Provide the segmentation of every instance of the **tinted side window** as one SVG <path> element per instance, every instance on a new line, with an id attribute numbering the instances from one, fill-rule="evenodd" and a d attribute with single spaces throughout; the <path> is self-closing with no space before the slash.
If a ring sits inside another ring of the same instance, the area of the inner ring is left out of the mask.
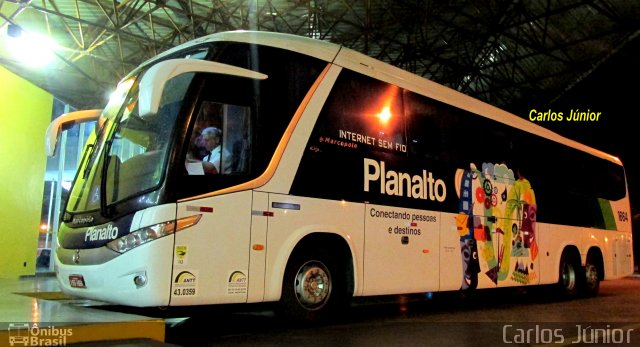
<path id="1" fill-rule="evenodd" d="M 348 70 L 343 70 L 337 80 L 331 93 L 325 103 L 308 143 L 292 188 L 292 193 L 309 196 L 356 201 L 368 200 L 363 194 L 363 158 L 384 160 L 390 163 L 407 157 L 407 147 L 403 109 L 402 91 L 400 88 Z"/>
<path id="2" fill-rule="evenodd" d="M 505 163 L 513 157 L 514 141 L 514 129 L 503 124 L 462 110 L 421 95 L 405 91 L 404 105 L 406 113 L 409 153 L 415 159 L 431 159 L 443 162 L 455 168 L 468 168 L 472 162 L 479 166 L 482 162 Z"/>
<path id="3" fill-rule="evenodd" d="M 456 123 L 455 115 L 439 107 L 428 99 L 422 96 L 409 92 L 405 92 L 404 98 L 405 110 L 405 116 L 407 124 L 408 146 L 408 152 L 411 157 L 417 160 L 444 160 L 451 161 L 449 154 L 451 153 L 445 141 L 447 137 L 446 135 L 452 131 L 451 127 Z"/>
<path id="4" fill-rule="evenodd" d="M 325 104 L 306 148 L 291 191 L 294 194 L 330 199 L 355 201 L 457 212 L 459 200 L 455 193 L 455 174 L 457 169 L 469 169 L 472 163 L 479 169 L 484 163 L 503 164 L 511 170 L 516 178 L 526 178 L 534 191 L 538 207 L 538 221 L 579 226 L 604 227 L 603 216 L 598 199 L 619 200 L 626 192 L 622 167 L 583 152 L 455 107 L 348 70 L 343 70 Z M 414 181 L 402 181 L 401 177 L 413 178 L 423 173 L 433 176 L 433 181 L 442 180 L 447 189 L 446 200 L 437 202 L 411 198 L 405 188 Z M 374 176 L 378 174 L 389 177 L 383 190 L 382 184 L 367 185 L 367 175 Z M 381 122 L 387 106 L 391 116 L 389 124 Z M 388 189 L 395 189 L 396 194 L 390 194 Z"/>
<path id="5" fill-rule="evenodd" d="M 310 141 L 310 145 L 319 147 L 323 152 L 333 152 L 337 151 L 375 153 L 380 152 L 385 153 L 406 153 L 406 144 L 404 131 L 405 127 L 403 113 L 401 88 L 349 71 L 344 71 L 339 78 L 320 116 L 321 120 L 318 124 Z"/>
<path id="6" fill-rule="evenodd" d="M 266 80 L 254 83 L 252 97 L 256 106 L 256 117 L 254 126 L 260 130 L 254 133 L 255 139 L 254 157 L 253 164 L 260 173 L 266 168 L 286 128 L 309 90 L 327 64 L 327 63 L 318 59 L 294 52 L 276 48 L 242 43 L 226 43 L 221 43 L 209 59 L 263 73 L 269 76 Z"/>
<path id="7" fill-rule="evenodd" d="M 185 167 L 189 175 L 203 175 L 208 174 L 217 175 L 237 175 L 248 174 L 252 147 L 251 142 L 253 130 L 251 119 L 252 109 L 250 105 L 239 105 L 221 102 L 214 99 L 203 101 L 200 105 L 185 161 Z"/>
<path id="8" fill-rule="evenodd" d="M 434 152 L 425 133 L 407 128 L 423 127 L 430 122 L 426 118 L 418 118 L 412 123 L 407 123 L 407 118 L 418 112 L 423 112 L 419 109 L 405 110 L 405 91 L 398 87 L 348 70 L 342 70 L 319 116 L 318 120 L 305 149 L 299 168 L 291 189 L 292 194 L 329 199 L 353 201 L 438 210 L 453 210 L 457 204 L 452 182 L 443 182 L 448 172 L 443 163 L 430 157 Z M 437 129 L 428 129 L 438 134 Z"/>
<path id="9" fill-rule="evenodd" d="M 264 81 L 223 75 L 197 74 L 189 95 L 189 103 L 184 110 L 180 141 L 176 150 L 174 178 L 177 182 L 176 195 L 178 199 L 203 194 L 246 182 L 259 176 L 265 171 L 292 118 L 306 95 L 326 65 L 323 61 L 294 52 L 276 48 L 239 43 L 217 42 L 211 45 L 207 59 L 260 72 L 268 76 Z M 203 140 L 214 142 L 219 133 L 220 156 L 212 150 L 198 151 L 197 147 L 203 148 Z M 211 161 L 213 167 L 199 169 L 203 160 Z M 218 172 L 218 174 L 203 174 L 206 172 Z"/>

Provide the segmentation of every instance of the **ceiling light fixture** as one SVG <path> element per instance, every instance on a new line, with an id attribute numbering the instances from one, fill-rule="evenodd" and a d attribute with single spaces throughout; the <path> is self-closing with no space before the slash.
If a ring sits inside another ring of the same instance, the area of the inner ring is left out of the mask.
<path id="1" fill-rule="evenodd" d="M 57 46 L 51 37 L 38 34 L 26 31 L 18 25 L 12 24 L 7 26 L 7 34 L 9 38 L 8 47 L 15 59 L 27 66 L 37 68 L 42 67 L 50 63 L 55 57 L 54 51 Z"/>
<path id="2" fill-rule="evenodd" d="M 10 23 L 7 28 L 7 33 L 9 37 L 16 38 L 20 37 L 22 33 L 22 29 L 20 26 Z"/>

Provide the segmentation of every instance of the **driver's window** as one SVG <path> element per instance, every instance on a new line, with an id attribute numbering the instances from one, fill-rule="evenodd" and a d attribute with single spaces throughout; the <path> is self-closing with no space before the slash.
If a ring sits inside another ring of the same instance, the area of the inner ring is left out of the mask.
<path id="1" fill-rule="evenodd" d="M 189 175 L 216 175 L 220 174 L 225 175 L 243 174 L 248 172 L 249 151 L 251 146 L 250 139 L 250 107 L 208 101 L 204 101 L 200 105 L 190 141 L 185 163 L 186 168 Z"/>

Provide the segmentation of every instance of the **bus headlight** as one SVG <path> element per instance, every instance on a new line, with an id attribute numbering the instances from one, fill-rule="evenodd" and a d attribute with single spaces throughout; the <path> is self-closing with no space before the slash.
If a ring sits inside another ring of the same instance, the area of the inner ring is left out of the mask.
<path id="1" fill-rule="evenodd" d="M 192 226 L 198 223 L 202 215 L 194 215 L 173 221 L 157 224 L 137 230 L 125 236 L 119 238 L 107 243 L 107 247 L 119 253 L 123 253 L 151 241 L 174 233 Z"/>

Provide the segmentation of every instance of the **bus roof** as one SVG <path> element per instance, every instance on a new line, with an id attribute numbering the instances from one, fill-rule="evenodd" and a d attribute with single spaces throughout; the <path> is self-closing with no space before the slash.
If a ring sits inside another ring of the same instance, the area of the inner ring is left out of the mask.
<path id="1" fill-rule="evenodd" d="M 250 31 L 239 30 L 225 32 L 215 33 L 192 40 L 165 51 L 145 62 L 141 65 L 146 65 L 156 60 L 188 48 L 209 42 L 224 41 L 252 43 L 284 49 L 310 56 L 329 62 L 333 61 L 341 47 L 337 44 L 290 34 L 270 32 Z"/>
<path id="2" fill-rule="evenodd" d="M 146 65 L 173 53 L 208 42 L 226 41 L 252 43 L 284 49 L 314 57 L 401 87 L 450 105 L 522 130 L 580 150 L 617 164 L 622 165 L 619 158 L 560 135 L 546 128 L 455 90 L 355 51 L 330 42 L 289 34 L 271 32 L 251 31 L 230 31 L 217 33 L 201 37 L 170 49 L 147 61 L 140 66 Z"/>

